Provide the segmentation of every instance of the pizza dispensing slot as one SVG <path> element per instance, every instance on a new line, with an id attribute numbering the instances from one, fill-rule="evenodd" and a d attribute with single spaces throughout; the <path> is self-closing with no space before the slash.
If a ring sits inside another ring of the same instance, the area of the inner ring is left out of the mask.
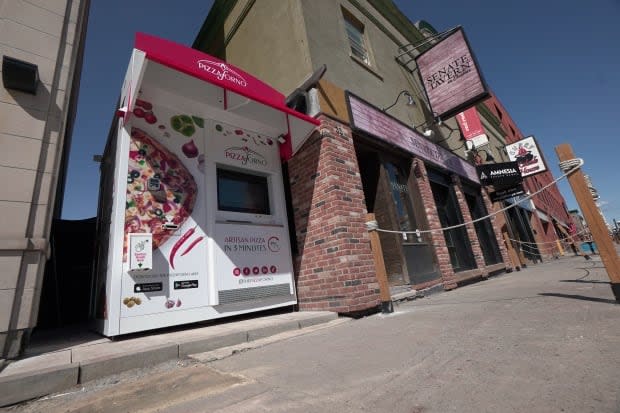
<path id="1" fill-rule="evenodd" d="M 175 223 L 174 224 L 173 217 L 171 216 L 165 216 L 165 218 L 166 222 L 162 224 L 162 228 L 165 230 L 177 230 L 179 227 L 179 225 Z"/>
<path id="2" fill-rule="evenodd" d="M 171 222 L 167 222 L 162 225 L 163 229 L 170 230 L 176 230 L 180 227 L 178 225 Z"/>

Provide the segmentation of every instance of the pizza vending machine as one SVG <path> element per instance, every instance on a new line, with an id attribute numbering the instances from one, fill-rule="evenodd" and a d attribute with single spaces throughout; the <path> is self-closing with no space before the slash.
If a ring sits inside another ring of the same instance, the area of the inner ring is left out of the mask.
<path id="1" fill-rule="evenodd" d="M 284 105 L 284 96 L 252 76 L 215 58 L 168 41 L 139 33 L 121 93 L 121 100 L 103 158 L 98 220 L 98 247 L 93 305 L 96 328 L 105 335 L 112 336 L 292 305 L 296 302 L 281 162 L 292 154 L 312 132 L 318 123 L 315 119 L 294 111 Z"/>

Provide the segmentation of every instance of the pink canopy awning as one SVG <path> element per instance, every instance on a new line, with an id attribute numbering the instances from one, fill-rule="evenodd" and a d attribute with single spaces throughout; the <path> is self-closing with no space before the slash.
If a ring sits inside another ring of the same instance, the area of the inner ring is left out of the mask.
<path id="1" fill-rule="evenodd" d="M 173 89 L 179 94 L 188 93 L 194 100 L 199 99 L 210 105 L 222 110 L 268 125 L 284 137 L 284 142 L 279 146 L 282 159 L 289 159 L 319 124 L 318 120 L 285 106 L 285 96 L 274 88 L 242 70 L 219 59 L 191 48 L 163 39 L 142 33 L 136 33 L 134 52 L 124 85 L 124 94 L 128 97 L 123 104 L 127 113 L 131 113 L 137 95 L 136 91 L 141 89 L 143 79 L 160 79 L 164 86 L 171 87 L 170 83 L 179 82 L 178 88 Z M 209 88 L 199 85 L 188 84 L 187 79 L 179 78 L 179 73 L 210 84 Z M 157 77 L 149 74 L 149 70 L 157 73 Z M 201 90 L 201 95 L 194 91 Z"/>

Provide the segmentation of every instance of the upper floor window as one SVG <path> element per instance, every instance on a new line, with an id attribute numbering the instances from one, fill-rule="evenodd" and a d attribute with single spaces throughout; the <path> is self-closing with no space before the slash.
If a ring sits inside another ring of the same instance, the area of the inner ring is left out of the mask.
<path id="1" fill-rule="evenodd" d="M 368 65 L 370 65 L 369 55 L 364 33 L 364 25 L 350 13 L 343 9 L 343 13 L 346 31 L 352 55 Z"/>
<path id="2" fill-rule="evenodd" d="M 495 104 L 494 103 L 494 108 L 495 108 L 499 118 L 501 121 L 503 118 L 503 114 L 499 107 Z"/>

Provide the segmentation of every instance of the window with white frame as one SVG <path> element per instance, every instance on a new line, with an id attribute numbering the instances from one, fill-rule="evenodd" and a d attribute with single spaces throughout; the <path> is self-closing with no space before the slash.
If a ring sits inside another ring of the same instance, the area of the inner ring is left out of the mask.
<path id="1" fill-rule="evenodd" d="M 370 65 L 369 55 L 364 34 L 364 25 L 352 15 L 350 13 L 343 9 L 343 14 L 346 31 L 352 55 L 366 64 Z"/>

